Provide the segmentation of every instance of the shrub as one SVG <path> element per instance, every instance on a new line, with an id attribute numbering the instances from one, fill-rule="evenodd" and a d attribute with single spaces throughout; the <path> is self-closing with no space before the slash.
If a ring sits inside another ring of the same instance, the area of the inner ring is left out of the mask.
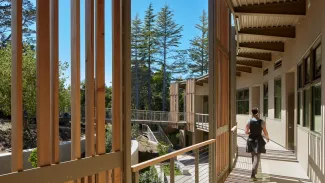
<path id="1" fill-rule="evenodd" d="M 110 153 L 112 149 L 112 125 L 107 125 L 106 128 L 106 153 Z"/>
<path id="2" fill-rule="evenodd" d="M 33 168 L 36 168 L 37 166 L 37 149 L 35 149 L 37 148 L 33 149 L 28 160 L 32 165 Z"/>
<path id="3" fill-rule="evenodd" d="M 169 146 L 163 142 L 159 142 L 157 148 L 159 155 L 160 156 L 164 155 L 168 153 Z"/>
<path id="4" fill-rule="evenodd" d="M 150 168 L 149 166 L 149 169 L 143 172 L 140 172 L 140 174 L 139 183 L 161 183 L 163 182 L 159 179 L 157 171 L 155 168 L 156 167 L 151 166 Z"/>

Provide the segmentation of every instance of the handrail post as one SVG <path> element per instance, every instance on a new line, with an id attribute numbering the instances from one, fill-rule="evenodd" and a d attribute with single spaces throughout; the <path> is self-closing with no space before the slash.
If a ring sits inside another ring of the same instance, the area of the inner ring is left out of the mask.
<path id="1" fill-rule="evenodd" d="M 174 157 L 170 159 L 170 183 L 175 183 L 175 178 L 174 171 L 175 173 L 174 164 Z"/>
<path id="2" fill-rule="evenodd" d="M 133 181 L 131 182 L 135 183 L 139 183 L 139 171 L 131 173 L 134 175 L 132 175 Z"/>
<path id="3" fill-rule="evenodd" d="M 195 153 L 195 183 L 199 183 L 199 148 L 194 151 Z"/>

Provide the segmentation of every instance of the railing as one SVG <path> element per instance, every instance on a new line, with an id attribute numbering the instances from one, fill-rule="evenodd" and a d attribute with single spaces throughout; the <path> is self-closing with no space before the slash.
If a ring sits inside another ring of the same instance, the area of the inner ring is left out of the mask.
<path id="1" fill-rule="evenodd" d="M 138 183 L 141 175 L 139 171 L 149 167 L 151 167 L 150 172 L 152 168 L 159 173 L 157 177 L 152 177 L 151 181 L 158 182 L 168 182 L 172 183 L 179 182 L 196 182 L 194 183 L 203 182 L 209 182 L 210 172 L 209 164 L 210 158 L 209 150 L 212 148 L 211 144 L 215 143 L 215 139 L 211 139 L 201 143 L 196 144 L 192 146 L 176 151 L 135 165 L 131 166 L 131 168 L 133 175 L 133 183 Z M 189 152 L 193 150 L 195 152 Z"/>
<path id="2" fill-rule="evenodd" d="M 231 155 L 230 154 L 231 160 L 231 167 L 233 168 L 236 162 L 236 159 L 238 155 L 238 151 L 237 136 L 237 125 L 235 126 L 231 129 Z"/>
<path id="3" fill-rule="evenodd" d="M 155 136 L 148 125 L 144 124 L 142 126 L 142 132 L 146 134 L 147 134 L 147 136 L 149 140 L 154 142 L 159 143 Z"/>
<path id="4" fill-rule="evenodd" d="M 209 124 L 208 120 L 209 118 L 209 114 L 205 114 L 197 113 L 196 112 L 195 117 L 196 128 L 206 131 L 209 131 Z"/>
<path id="5" fill-rule="evenodd" d="M 158 132 L 157 132 L 160 138 L 158 139 L 160 139 L 164 142 L 170 147 L 173 148 L 173 145 L 168 138 L 163 130 L 159 124 L 158 128 Z"/>

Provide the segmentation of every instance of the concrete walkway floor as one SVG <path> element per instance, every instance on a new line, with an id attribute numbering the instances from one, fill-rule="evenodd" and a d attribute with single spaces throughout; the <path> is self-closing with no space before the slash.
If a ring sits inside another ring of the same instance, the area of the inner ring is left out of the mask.
<path id="1" fill-rule="evenodd" d="M 294 152 L 286 150 L 286 149 L 271 141 L 266 144 L 267 154 L 262 154 L 258 172 L 256 176 L 258 180 L 254 182 L 294 183 L 298 182 L 311 182 L 299 163 L 296 159 Z M 253 182 L 250 177 L 251 173 L 252 166 L 252 162 L 251 155 L 245 152 L 246 150 L 246 143 L 247 135 L 245 135 L 243 130 L 238 129 L 237 144 L 238 142 L 238 156 L 237 161 L 235 167 L 225 182 L 228 183 L 240 183 Z"/>

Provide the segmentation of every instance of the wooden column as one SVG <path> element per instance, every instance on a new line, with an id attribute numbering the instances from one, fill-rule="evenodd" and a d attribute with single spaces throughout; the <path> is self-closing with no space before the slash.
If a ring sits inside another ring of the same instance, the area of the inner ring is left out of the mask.
<path id="1" fill-rule="evenodd" d="M 51 134 L 51 138 L 52 142 L 51 145 L 52 159 L 51 164 L 55 164 L 59 163 L 60 159 L 59 148 L 60 150 L 59 143 L 59 88 L 59 43 L 58 39 L 59 39 L 58 31 L 59 27 L 58 20 L 59 19 L 58 15 L 58 11 L 59 1 L 57 0 L 51 0 L 50 9 L 50 47 L 51 81 Z"/>
<path id="2" fill-rule="evenodd" d="M 127 183 L 131 182 L 131 0 L 122 0 L 122 60 L 123 66 L 122 64 L 123 82 L 123 105 L 122 109 L 123 113 L 123 149 L 124 153 L 123 170 L 123 182 Z"/>
<path id="3" fill-rule="evenodd" d="M 112 46 L 113 44 L 112 51 L 112 70 L 113 74 L 112 75 L 112 133 L 113 133 L 112 151 L 116 152 L 122 150 L 122 134 L 123 112 L 123 85 L 122 50 L 122 27 L 121 6 L 122 0 L 112 0 Z M 113 172 L 113 182 L 121 182 L 121 168 L 115 168 Z"/>
<path id="4" fill-rule="evenodd" d="M 50 23 L 49 25 L 50 15 L 49 10 L 50 4 L 50 0 L 37 0 L 37 21 L 36 26 L 37 52 L 36 58 L 37 62 L 37 95 L 36 100 L 37 104 L 36 108 L 37 114 L 37 142 L 38 166 L 46 166 L 51 164 L 51 140 L 50 136 L 51 132 L 50 130 L 51 128 L 50 123 L 51 119 L 50 114 L 51 107 L 50 94 L 51 90 L 50 89 Z"/>
<path id="5" fill-rule="evenodd" d="M 105 0 L 96 0 L 95 7 L 95 24 L 96 28 L 95 37 L 95 41 L 96 48 L 95 52 L 96 66 L 96 94 L 95 92 L 96 100 L 96 152 L 99 156 L 106 153 L 105 142 L 106 142 L 105 131 Z M 106 183 L 107 176 L 106 178 L 106 172 L 102 172 L 97 175 L 97 183 Z"/>
<path id="6" fill-rule="evenodd" d="M 81 159 L 80 146 L 80 132 L 81 134 L 80 123 L 81 119 L 80 114 L 80 0 L 71 0 L 71 160 Z M 81 181 L 77 180 L 78 183 Z"/>
<path id="7" fill-rule="evenodd" d="M 12 172 L 20 171 L 23 170 L 23 118 L 22 113 L 23 115 L 22 94 L 22 0 L 12 0 L 11 22 L 12 34 L 11 42 L 12 46 L 12 65 L 11 69 L 12 73 L 11 78 L 11 121 L 12 125 L 11 138 L 12 149 L 11 164 L 11 168 Z"/>
<path id="8" fill-rule="evenodd" d="M 215 182 L 222 182 L 228 173 L 229 159 L 229 127 L 230 115 L 229 100 L 229 90 L 230 84 L 229 75 L 230 77 L 229 68 L 229 21 L 230 23 L 228 7 L 224 1 L 216 1 L 210 0 L 209 3 L 209 66 L 209 119 L 209 134 L 210 138 L 216 138 L 216 144 L 210 149 L 213 158 L 210 161 L 211 168 L 210 177 L 210 181 Z M 219 175 L 217 181 L 215 175 Z"/>
<path id="9" fill-rule="evenodd" d="M 86 146 L 85 151 L 86 157 L 90 157 L 95 155 L 94 130 L 94 73 L 94 0 L 86 0 L 85 3 L 85 58 L 86 80 L 85 103 L 86 130 Z M 94 176 L 88 176 L 88 183 L 94 183 Z"/>
<path id="10" fill-rule="evenodd" d="M 188 130 L 192 132 L 195 132 L 195 115 L 194 111 L 195 101 L 195 79 L 190 79 L 186 81 L 186 118 Z"/>

